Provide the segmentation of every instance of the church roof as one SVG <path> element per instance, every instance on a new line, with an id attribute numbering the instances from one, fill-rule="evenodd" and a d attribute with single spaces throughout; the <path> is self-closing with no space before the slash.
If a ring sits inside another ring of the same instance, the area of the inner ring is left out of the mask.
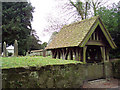
<path id="1" fill-rule="evenodd" d="M 99 25 L 101 27 L 102 31 L 104 34 L 107 40 L 112 48 L 115 48 L 116 46 L 111 37 L 109 33 L 105 28 L 99 16 L 95 16 L 89 19 L 86 19 L 78 22 L 72 23 L 73 24 L 63 26 L 63 27 L 60 31 L 56 36 L 46 48 L 47 49 L 63 48 L 66 47 L 73 47 L 77 46 L 84 47 L 90 37 L 94 31 L 97 26 Z"/>

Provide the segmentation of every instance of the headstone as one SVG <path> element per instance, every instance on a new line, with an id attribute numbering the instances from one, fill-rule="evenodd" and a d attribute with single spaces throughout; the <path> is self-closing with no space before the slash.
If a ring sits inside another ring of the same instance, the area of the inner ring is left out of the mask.
<path id="1" fill-rule="evenodd" d="M 6 42 L 4 42 L 3 47 L 3 57 L 7 57 L 7 53 L 6 46 Z"/>
<path id="2" fill-rule="evenodd" d="M 2 46 L 0 42 L 0 56 L 2 56 Z"/>
<path id="3" fill-rule="evenodd" d="M 46 50 L 44 48 L 43 53 L 43 57 L 46 57 Z"/>
<path id="4" fill-rule="evenodd" d="M 15 40 L 14 45 L 14 56 L 16 56 L 17 58 L 18 54 L 18 45 L 17 40 Z"/>

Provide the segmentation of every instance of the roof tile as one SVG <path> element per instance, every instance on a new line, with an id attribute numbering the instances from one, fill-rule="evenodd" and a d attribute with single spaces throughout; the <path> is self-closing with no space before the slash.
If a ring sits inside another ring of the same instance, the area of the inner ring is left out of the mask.
<path id="1" fill-rule="evenodd" d="M 72 47 L 77 46 L 82 42 L 86 35 L 89 31 L 95 22 L 97 20 L 98 16 L 96 16 L 89 19 L 86 19 L 78 22 L 72 23 L 73 24 L 63 26 L 63 27 L 60 31 L 56 36 L 46 48 L 47 49 L 61 48 L 66 47 Z"/>

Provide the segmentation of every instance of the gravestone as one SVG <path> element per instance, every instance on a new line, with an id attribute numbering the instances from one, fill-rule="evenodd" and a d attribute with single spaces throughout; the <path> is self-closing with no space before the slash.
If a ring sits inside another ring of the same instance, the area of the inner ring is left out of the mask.
<path id="1" fill-rule="evenodd" d="M 3 47 L 3 57 L 7 57 L 7 53 L 6 46 L 6 42 L 4 42 Z"/>
<path id="2" fill-rule="evenodd" d="M 44 48 L 43 53 L 43 57 L 46 57 L 46 50 Z"/>
<path id="3" fill-rule="evenodd" d="M 15 40 L 14 45 L 14 56 L 16 56 L 17 58 L 18 54 L 18 45 L 17 40 Z"/>
<path id="4" fill-rule="evenodd" d="M 2 44 L 0 42 L 0 56 L 2 56 Z"/>

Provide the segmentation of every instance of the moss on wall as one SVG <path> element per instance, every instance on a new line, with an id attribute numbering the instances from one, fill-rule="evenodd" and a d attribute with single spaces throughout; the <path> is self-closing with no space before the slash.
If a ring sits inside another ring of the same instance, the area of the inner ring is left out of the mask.
<path id="1" fill-rule="evenodd" d="M 58 65 L 50 65 L 42 67 L 32 67 L 28 69 L 22 68 L 4 69 L 2 71 L 3 75 L 2 79 L 3 83 L 3 88 L 80 88 L 82 86 L 84 81 L 89 80 L 101 78 L 105 77 L 103 73 L 104 73 L 103 64 L 101 63 L 99 64 L 84 64 L 86 65 L 80 64 L 76 64 Z"/>
<path id="2" fill-rule="evenodd" d="M 120 60 L 114 60 L 113 62 L 112 60 L 112 65 L 113 77 L 116 78 L 120 79 Z"/>

